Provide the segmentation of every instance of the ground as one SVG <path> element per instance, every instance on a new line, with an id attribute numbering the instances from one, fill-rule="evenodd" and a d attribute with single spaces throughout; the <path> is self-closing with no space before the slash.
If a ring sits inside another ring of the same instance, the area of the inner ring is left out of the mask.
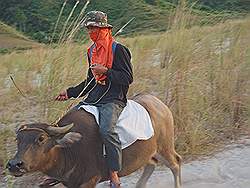
<path id="1" fill-rule="evenodd" d="M 183 164 L 182 169 L 182 179 L 183 187 L 188 188 L 211 188 L 209 187 L 218 188 L 245 188 L 250 186 L 250 163 L 249 159 L 250 153 L 250 136 L 245 136 L 236 142 L 232 142 L 232 143 L 224 147 L 224 149 L 212 156 L 208 156 L 203 158 L 203 159 L 191 161 Z M 174 187 L 173 177 L 169 169 L 163 166 L 159 165 L 156 169 L 152 176 L 149 180 L 148 187 L 161 188 L 166 188 L 166 184 L 170 188 Z M 13 179 L 13 188 L 38 188 L 37 184 L 42 181 L 44 175 L 37 173 Z M 123 188 L 131 188 L 135 187 L 136 182 L 141 174 L 141 170 L 121 179 L 122 185 Z M 2 175 L 0 179 L 0 187 L 8 187 L 6 180 L 11 178 L 8 176 L 4 176 Z M 97 188 L 103 188 L 108 187 L 108 182 L 103 183 L 98 185 Z M 58 188 L 64 188 L 60 184 L 55 187 Z"/>

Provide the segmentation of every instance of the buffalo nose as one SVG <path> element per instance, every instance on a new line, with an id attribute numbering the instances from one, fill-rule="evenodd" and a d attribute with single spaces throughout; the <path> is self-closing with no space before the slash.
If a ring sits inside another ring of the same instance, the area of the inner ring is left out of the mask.
<path id="1" fill-rule="evenodd" d="M 20 170 L 23 165 L 23 162 L 21 160 L 17 160 L 14 159 L 10 160 L 9 161 L 7 164 L 6 169 L 7 167 L 9 171 L 12 172 L 16 172 Z"/>

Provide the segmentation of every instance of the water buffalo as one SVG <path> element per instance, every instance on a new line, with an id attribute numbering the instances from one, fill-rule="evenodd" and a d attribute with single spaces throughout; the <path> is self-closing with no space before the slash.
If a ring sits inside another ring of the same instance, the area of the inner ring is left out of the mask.
<path id="1" fill-rule="evenodd" d="M 70 110 L 58 123 L 59 127 L 56 127 L 41 123 L 22 125 L 17 132 L 17 140 L 18 150 L 13 159 L 9 160 L 7 166 L 10 172 L 16 176 L 20 176 L 26 173 L 31 172 L 40 171 L 56 179 L 69 188 L 93 188 L 98 183 L 109 179 L 107 166 L 102 153 L 102 144 L 95 119 L 92 115 L 83 110 Z M 139 140 L 122 151 L 123 159 L 122 169 L 119 173 L 120 177 L 130 174 L 143 166 L 145 168 L 141 177 L 137 182 L 136 187 L 145 187 L 147 181 L 154 170 L 157 163 L 161 162 L 171 169 L 174 176 L 175 188 L 180 188 L 181 180 L 181 157 L 176 152 L 174 148 L 174 135 L 173 118 L 171 113 L 167 106 L 154 96 L 148 95 L 138 95 L 132 99 L 144 106 L 149 113 L 152 121 L 155 132 L 154 136 L 147 141 Z"/>

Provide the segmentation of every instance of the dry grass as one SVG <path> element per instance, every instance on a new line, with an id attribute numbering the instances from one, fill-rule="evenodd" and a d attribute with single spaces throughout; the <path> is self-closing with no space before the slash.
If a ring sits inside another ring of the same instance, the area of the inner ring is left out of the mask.
<path id="1" fill-rule="evenodd" d="M 135 67 L 135 82 L 130 91 L 133 94 L 139 91 L 154 94 L 162 99 L 170 107 L 173 112 L 175 117 L 177 141 L 177 148 L 185 155 L 195 155 L 207 152 L 214 148 L 216 144 L 229 139 L 234 139 L 236 133 L 240 131 L 238 128 L 245 125 L 249 125 L 249 105 L 250 60 L 249 53 L 250 47 L 249 42 L 250 36 L 248 31 L 250 20 L 240 20 L 230 21 L 213 26 L 194 27 L 190 29 L 186 29 L 185 25 L 177 27 L 175 26 L 167 33 L 159 36 L 139 37 L 128 41 L 129 46 L 133 48 Z"/>
<path id="2" fill-rule="evenodd" d="M 250 49 L 250 19 L 229 21 L 212 26 L 194 27 L 187 29 L 195 19 L 190 12 L 177 11 L 173 16 L 173 21 L 169 31 L 165 33 L 129 38 L 121 38 L 117 40 L 127 45 L 131 50 L 133 55 L 134 75 L 134 82 L 131 86 L 129 93 L 130 96 L 143 92 L 153 94 L 165 102 L 171 109 L 174 115 L 176 130 L 176 144 L 178 151 L 184 155 L 195 155 L 204 154 L 212 150 L 221 140 L 233 139 L 239 127 L 249 125 L 250 105 L 250 85 L 250 59 L 249 55 Z M 13 114 L 22 112 L 25 114 L 17 120 L 21 122 L 29 121 L 27 114 L 35 113 L 42 121 L 53 122 L 63 114 L 72 101 L 62 102 L 54 102 L 53 98 L 63 89 L 81 82 L 86 76 L 86 70 L 87 66 L 85 52 L 87 47 L 69 43 L 56 48 L 41 48 L 28 51 L 21 54 L 14 53 L 1 56 L 0 72 L 1 82 L 0 95 L 2 99 L 0 103 L 4 108 L 0 109 L 1 116 L 0 120 L 1 124 L 17 123 Z M 17 84 L 24 92 L 28 99 L 23 98 L 9 80 L 10 73 L 14 77 Z M 30 106 L 40 107 L 36 112 Z"/>

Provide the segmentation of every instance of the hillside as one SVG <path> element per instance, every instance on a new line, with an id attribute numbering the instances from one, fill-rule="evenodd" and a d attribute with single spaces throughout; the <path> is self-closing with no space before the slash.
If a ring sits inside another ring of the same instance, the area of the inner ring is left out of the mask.
<path id="1" fill-rule="evenodd" d="M 54 28 L 56 24 L 59 13 L 64 2 L 67 2 L 63 10 L 61 18 L 56 31 L 55 38 L 58 39 L 66 21 L 69 16 L 71 11 L 76 3 L 79 2 L 76 7 L 72 16 L 71 17 L 68 25 L 78 16 L 87 0 L 75 1 L 77 0 L 25 0 L 21 1 L 17 0 L 8 1 L 0 0 L 0 20 L 10 25 L 14 25 L 18 30 L 24 32 L 33 39 L 44 42 L 48 42 L 53 34 Z M 135 16 L 135 20 L 126 29 L 123 34 L 128 34 L 133 35 L 139 33 L 137 32 L 149 33 L 153 31 L 163 31 L 167 29 L 169 24 L 170 16 L 177 4 L 184 1 L 184 0 L 115 0 L 117 1 L 109 0 L 90 0 L 89 6 L 87 7 L 87 11 L 94 10 L 101 10 L 108 13 L 110 23 L 115 26 L 114 30 L 118 29 L 130 19 Z M 204 0 L 195 1 L 195 7 L 193 0 L 185 0 L 185 1 L 188 6 L 192 6 L 194 15 L 202 16 L 207 18 L 211 16 L 214 17 L 219 17 L 223 18 L 228 17 L 229 14 L 223 14 L 230 12 L 230 17 L 234 17 L 237 13 L 247 12 L 250 8 L 249 0 L 234 0 L 233 2 L 228 0 L 219 1 L 211 0 L 210 1 Z M 217 14 L 219 10 L 220 14 Z"/>
<path id="2" fill-rule="evenodd" d="M 33 41 L 21 34 L 13 28 L 1 22 L 0 23 L 0 51 L 1 53 L 10 51 L 11 49 L 15 49 L 19 50 L 26 49 L 39 46 L 41 45 Z"/>

